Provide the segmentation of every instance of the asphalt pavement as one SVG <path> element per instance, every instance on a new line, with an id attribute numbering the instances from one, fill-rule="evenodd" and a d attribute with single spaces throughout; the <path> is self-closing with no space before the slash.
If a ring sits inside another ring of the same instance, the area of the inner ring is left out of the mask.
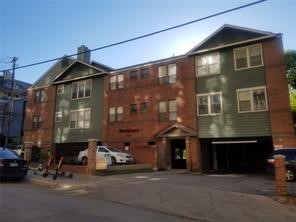
<path id="1" fill-rule="evenodd" d="M 30 171 L 27 177 L 30 182 L 37 184 L 44 185 L 59 192 L 69 193 L 80 192 L 88 198 L 102 200 L 159 212 L 171 215 L 175 215 L 190 219 L 209 221 L 282 221 L 289 222 L 296 221 L 296 205 L 284 205 L 274 200 L 274 181 L 264 176 L 242 175 L 199 175 L 187 173 L 184 171 L 171 171 L 105 176 L 95 176 L 75 174 L 73 178 L 63 177 L 59 177 L 54 181 L 51 174 L 43 178 L 42 173 L 36 174 Z"/>

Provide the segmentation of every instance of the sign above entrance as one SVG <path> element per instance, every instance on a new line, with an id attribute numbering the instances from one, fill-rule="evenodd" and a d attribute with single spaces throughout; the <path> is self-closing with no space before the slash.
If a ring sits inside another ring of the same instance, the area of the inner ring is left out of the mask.
<path id="1" fill-rule="evenodd" d="M 138 129 L 119 129 L 119 133 L 135 133 L 141 131 Z"/>

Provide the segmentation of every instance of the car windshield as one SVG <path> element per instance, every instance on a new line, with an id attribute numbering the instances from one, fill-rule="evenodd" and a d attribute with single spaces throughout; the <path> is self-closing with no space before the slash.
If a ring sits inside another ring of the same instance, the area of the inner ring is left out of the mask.
<path id="1" fill-rule="evenodd" d="M 112 147 L 108 147 L 109 150 L 113 152 L 122 152 L 122 151 L 116 148 Z"/>
<path id="2" fill-rule="evenodd" d="M 19 159 L 19 156 L 13 151 L 9 149 L 5 148 L 0 148 L 0 158 L 3 159 Z"/>

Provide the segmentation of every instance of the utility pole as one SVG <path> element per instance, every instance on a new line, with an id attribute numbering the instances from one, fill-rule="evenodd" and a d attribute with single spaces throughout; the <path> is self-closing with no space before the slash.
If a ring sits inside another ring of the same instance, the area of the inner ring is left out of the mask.
<path id="1" fill-rule="evenodd" d="M 9 116 L 7 128 L 7 134 L 5 138 L 5 146 L 9 145 L 8 144 L 8 140 L 10 135 L 10 131 L 11 125 L 13 118 L 13 103 L 15 91 L 15 70 L 16 62 L 18 59 L 18 57 L 13 57 L 12 61 L 11 61 L 13 65 L 12 70 L 12 76 L 11 80 L 12 82 L 10 102 L 9 112 Z"/>

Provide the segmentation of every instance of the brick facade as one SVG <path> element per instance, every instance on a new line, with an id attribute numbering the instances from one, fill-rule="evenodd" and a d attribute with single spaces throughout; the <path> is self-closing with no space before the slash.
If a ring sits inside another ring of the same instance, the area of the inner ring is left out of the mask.
<path id="1" fill-rule="evenodd" d="M 152 163 L 154 167 L 159 168 L 166 167 L 170 167 L 169 141 L 163 151 L 157 150 L 159 143 L 156 134 L 177 122 L 196 131 L 196 111 L 194 58 L 190 57 L 185 58 L 172 59 L 162 62 L 146 66 L 127 69 L 116 73 L 124 75 L 124 86 L 122 89 L 110 90 L 109 84 L 110 78 L 105 78 L 105 105 L 104 142 L 109 145 L 113 145 L 123 149 L 128 146 L 128 151 L 134 156 L 136 161 L 140 163 Z M 163 122 L 158 120 L 158 101 L 166 101 L 173 100 L 177 99 L 177 117 L 176 121 L 167 121 Z M 176 82 L 172 84 L 159 85 L 158 70 L 159 66 L 172 64 L 175 63 L 177 68 Z M 109 107 L 123 106 L 123 121 L 111 123 L 109 121 Z M 140 79 L 140 70 L 145 67 L 149 69 L 149 75 L 147 79 Z M 168 155 L 165 160 L 166 166 L 159 165 L 159 156 L 162 151 Z M 148 112 L 144 113 L 140 113 L 140 104 L 144 102 L 148 102 Z M 139 73 L 137 80 L 130 80 L 130 72 L 135 70 Z M 130 114 L 130 104 L 137 104 L 137 113 Z"/>
<path id="2" fill-rule="evenodd" d="M 48 149 L 53 150 L 52 142 L 53 130 L 54 113 L 55 95 L 56 90 L 54 86 L 48 86 L 43 88 L 33 89 L 32 88 L 28 90 L 27 100 L 26 115 L 24 126 L 24 144 L 30 144 L 30 146 L 37 146 L 42 149 L 45 154 Z M 43 89 L 45 97 L 43 102 L 35 102 L 35 91 Z M 33 128 L 33 120 L 34 116 L 41 116 L 42 120 L 41 124 L 39 128 Z"/>
<path id="3" fill-rule="evenodd" d="M 268 100 L 268 105 L 270 116 L 270 120 L 273 142 L 275 148 L 288 147 L 295 146 L 296 144 L 295 136 L 294 132 L 292 119 L 292 115 L 289 103 L 289 96 L 287 80 L 286 75 L 286 69 L 284 60 L 284 56 L 282 42 L 281 38 L 275 38 L 264 41 L 262 44 L 263 46 L 264 63 L 266 76 L 266 85 Z"/>

